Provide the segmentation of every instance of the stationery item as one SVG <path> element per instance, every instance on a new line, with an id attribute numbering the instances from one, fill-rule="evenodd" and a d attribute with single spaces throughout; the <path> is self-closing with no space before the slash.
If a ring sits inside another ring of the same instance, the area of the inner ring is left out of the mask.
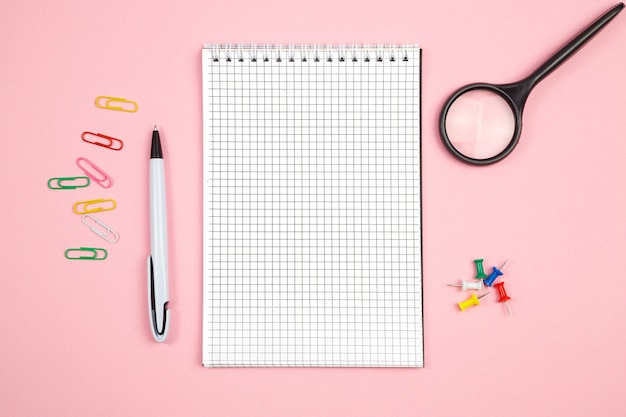
<path id="1" fill-rule="evenodd" d="M 619 3 L 593 22 L 559 50 L 534 72 L 522 80 L 514 83 L 499 85 L 483 83 L 476 83 L 464 86 L 452 94 L 444 105 L 440 115 L 439 128 L 441 139 L 449 151 L 460 160 L 471 164 L 484 165 L 499 161 L 508 155 L 516 146 L 520 137 L 522 125 L 522 113 L 529 94 L 537 84 L 556 69 L 583 46 L 615 17 L 624 7 L 624 3 Z"/>
<path id="2" fill-rule="evenodd" d="M 114 230 L 105 224 L 94 216 L 90 214 L 86 214 L 82 216 L 81 221 L 93 232 L 105 240 L 110 243 L 116 243 L 119 239 L 119 234 Z"/>
<path id="3" fill-rule="evenodd" d="M 81 157 L 76 160 L 77 166 L 83 170 L 83 171 L 91 180 L 104 188 L 110 188 L 113 184 L 113 179 L 107 174 L 93 163 L 85 158 Z"/>
<path id="4" fill-rule="evenodd" d="M 88 143 L 103 147 L 109 149 L 120 151 L 123 147 L 123 141 L 119 139 L 106 135 L 99 133 L 83 132 L 81 136 L 82 140 Z"/>
<path id="5" fill-rule="evenodd" d="M 461 280 L 461 284 L 447 284 L 448 286 L 457 287 L 461 287 L 461 291 L 474 290 L 483 291 L 484 289 L 484 284 L 483 280 L 473 281 L 471 281 Z"/>
<path id="6" fill-rule="evenodd" d="M 237 366 L 423 367 L 420 162 L 420 49 L 416 46 L 292 47 L 206 46 L 202 51 L 204 143 L 203 167 L 204 173 L 203 364 L 210 367 Z"/>
<path id="7" fill-rule="evenodd" d="M 506 264 L 508 262 L 506 261 L 505 260 L 499 268 L 493 267 L 492 266 L 492 271 L 488 277 L 484 280 L 484 284 L 490 287 L 491 287 L 494 282 L 499 276 L 503 275 L 502 270 Z"/>
<path id="8" fill-rule="evenodd" d="M 138 105 L 136 102 L 122 98 L 113 97 L 107 96 L 98 96 L 95 100 L 96 106 L 100 108 L 125 112 L 136 112 L 138 109 Z"/>
<path id="9" fill-rule="evenodd" d="M 164 161 L 159 132 L 155 124 L 152 135 L 150 165 L 150 234 L 151 251 L 147 259 L 149 317 L 153 336 L 157 342 L 163 342 L 166 338 L 168 333 L 170 318 L 168 307 L 169 300 L 168 281 L 168 243 L 166 197 L 165 184 Z"/>
<path id="10" fill-rule="evenodd" d="M 73 189 L 82 188 L 86 187 L 90 185 L 90 179 L 85 176 L 79 176 L 75 177 L 58 177 L 50 178 L 47 183 L 49 188 L 54 190 Z"/>
<path id="11" fill-rule="evenodd" d="M 475 263 L 477 272 L 475 278 L 481 280 L 487 278 L 487 276 L 484 272 L 483 263 L 483 259 L 477 259 L 473 261 Z"/>
<path id="12" fill-rule="evenodd" d="M 103 260 L 107 258 L 108 252 L 103 248 L 81 247 L 77 248 L 70 248 L 66 250 L 64 254 L 67 259 L 72 260 Z"/>
<path id="13" fill-rule="evenodd" d="M 97 200 L 92 200 L 76 202 L 73 206 L 74 213 L 79 214 L 85 214 L 97 212 L 114 210 L 117 205 L 116 201 L 113 199 L 95 199 Z"/>
<path id="14" fill-rule="evenodd" d="M 477 306 L 480 305 L 480 299 L 489 294 L 489 291 L 478 296 L 477 297 L 475 293 L 472 293 L 468 299 L 464 301 L 458 303 L 458 305 L 461 311 L 463 311 L 468 308 L 473 306 Z"/>
<path id="15" fill-rule="evenodd" d="M 507 294 L 506 290 L 504 286 L 504 282 L 499 282 L 493 285 L 497 290 L 499 295 L 499 298 L 498 302 L 500 302 L 504 304 L 507 314 L 510 315 L 510 309 L 509 311 L 508 301 L 511 299 Z"/>

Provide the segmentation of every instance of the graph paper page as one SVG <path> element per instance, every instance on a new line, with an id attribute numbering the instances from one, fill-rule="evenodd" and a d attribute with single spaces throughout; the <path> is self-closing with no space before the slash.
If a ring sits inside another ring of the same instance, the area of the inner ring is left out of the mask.
<path id="1" fill-rule="evenodd" d="M 380 47 L 266 47 L 214 45 L 203 48 L 203 236 L 203 365 L 212 367 L 227 366 L 423 367 L 420 168 L 420 49 L 416 46 Z"/>

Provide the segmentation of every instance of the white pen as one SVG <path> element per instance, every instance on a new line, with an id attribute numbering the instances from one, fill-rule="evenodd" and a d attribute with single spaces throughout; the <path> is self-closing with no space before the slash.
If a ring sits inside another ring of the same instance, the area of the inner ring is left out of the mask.
<path id="1" fill-rule="evenodd" d="M 155 124 L 152 136 L 150 164 L 150 233 L 151 251 L 147 261 L 148 279 L 148 294 L 149 314 L 152 332 L 156 341 L 162 342 L 166 339 L 169 327 L 169 315 L 168 304 L 169 300 L 168 281 L 168 243 L 166 198 L 163 154 L 158 129 Z"/>

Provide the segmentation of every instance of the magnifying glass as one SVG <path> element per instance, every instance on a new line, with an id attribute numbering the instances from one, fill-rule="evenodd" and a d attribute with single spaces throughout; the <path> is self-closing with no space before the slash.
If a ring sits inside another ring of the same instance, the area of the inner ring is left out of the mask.
<path id="1" fill-rule="evenodd" d="M 619 3 L 593 22 L 572 39 L 529 76 L 517 82 L 499 85 L 484 83 L 476 83 L 467 85 L 454 92 L 446 102 L 440 114 L 439 128 L 442 141 L 454 156 L 467 163 L 478 165 L 486 165 L 499 161 L 511 153 L 519 141 L 522 125 L 522 115 L 525 103 L 532 89 L 541 81 L 575 53 L 616 16 L 624 7 L 624 3 Z"/>

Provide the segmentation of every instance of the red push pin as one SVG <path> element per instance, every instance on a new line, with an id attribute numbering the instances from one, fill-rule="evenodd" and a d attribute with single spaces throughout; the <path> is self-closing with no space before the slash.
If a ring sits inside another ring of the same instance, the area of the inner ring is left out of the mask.
<path id="1" fill-rule="evenodd" d="M 499 282 L 493 285 L 497 290 L 499 295 L 499 299 L 498 302 L 503 302 L 508 315 L 510 315 L 510 311 L 508 306 L 508 302 L 511 298 L 507 295 L 504 285 L 504 282 Z"/>

